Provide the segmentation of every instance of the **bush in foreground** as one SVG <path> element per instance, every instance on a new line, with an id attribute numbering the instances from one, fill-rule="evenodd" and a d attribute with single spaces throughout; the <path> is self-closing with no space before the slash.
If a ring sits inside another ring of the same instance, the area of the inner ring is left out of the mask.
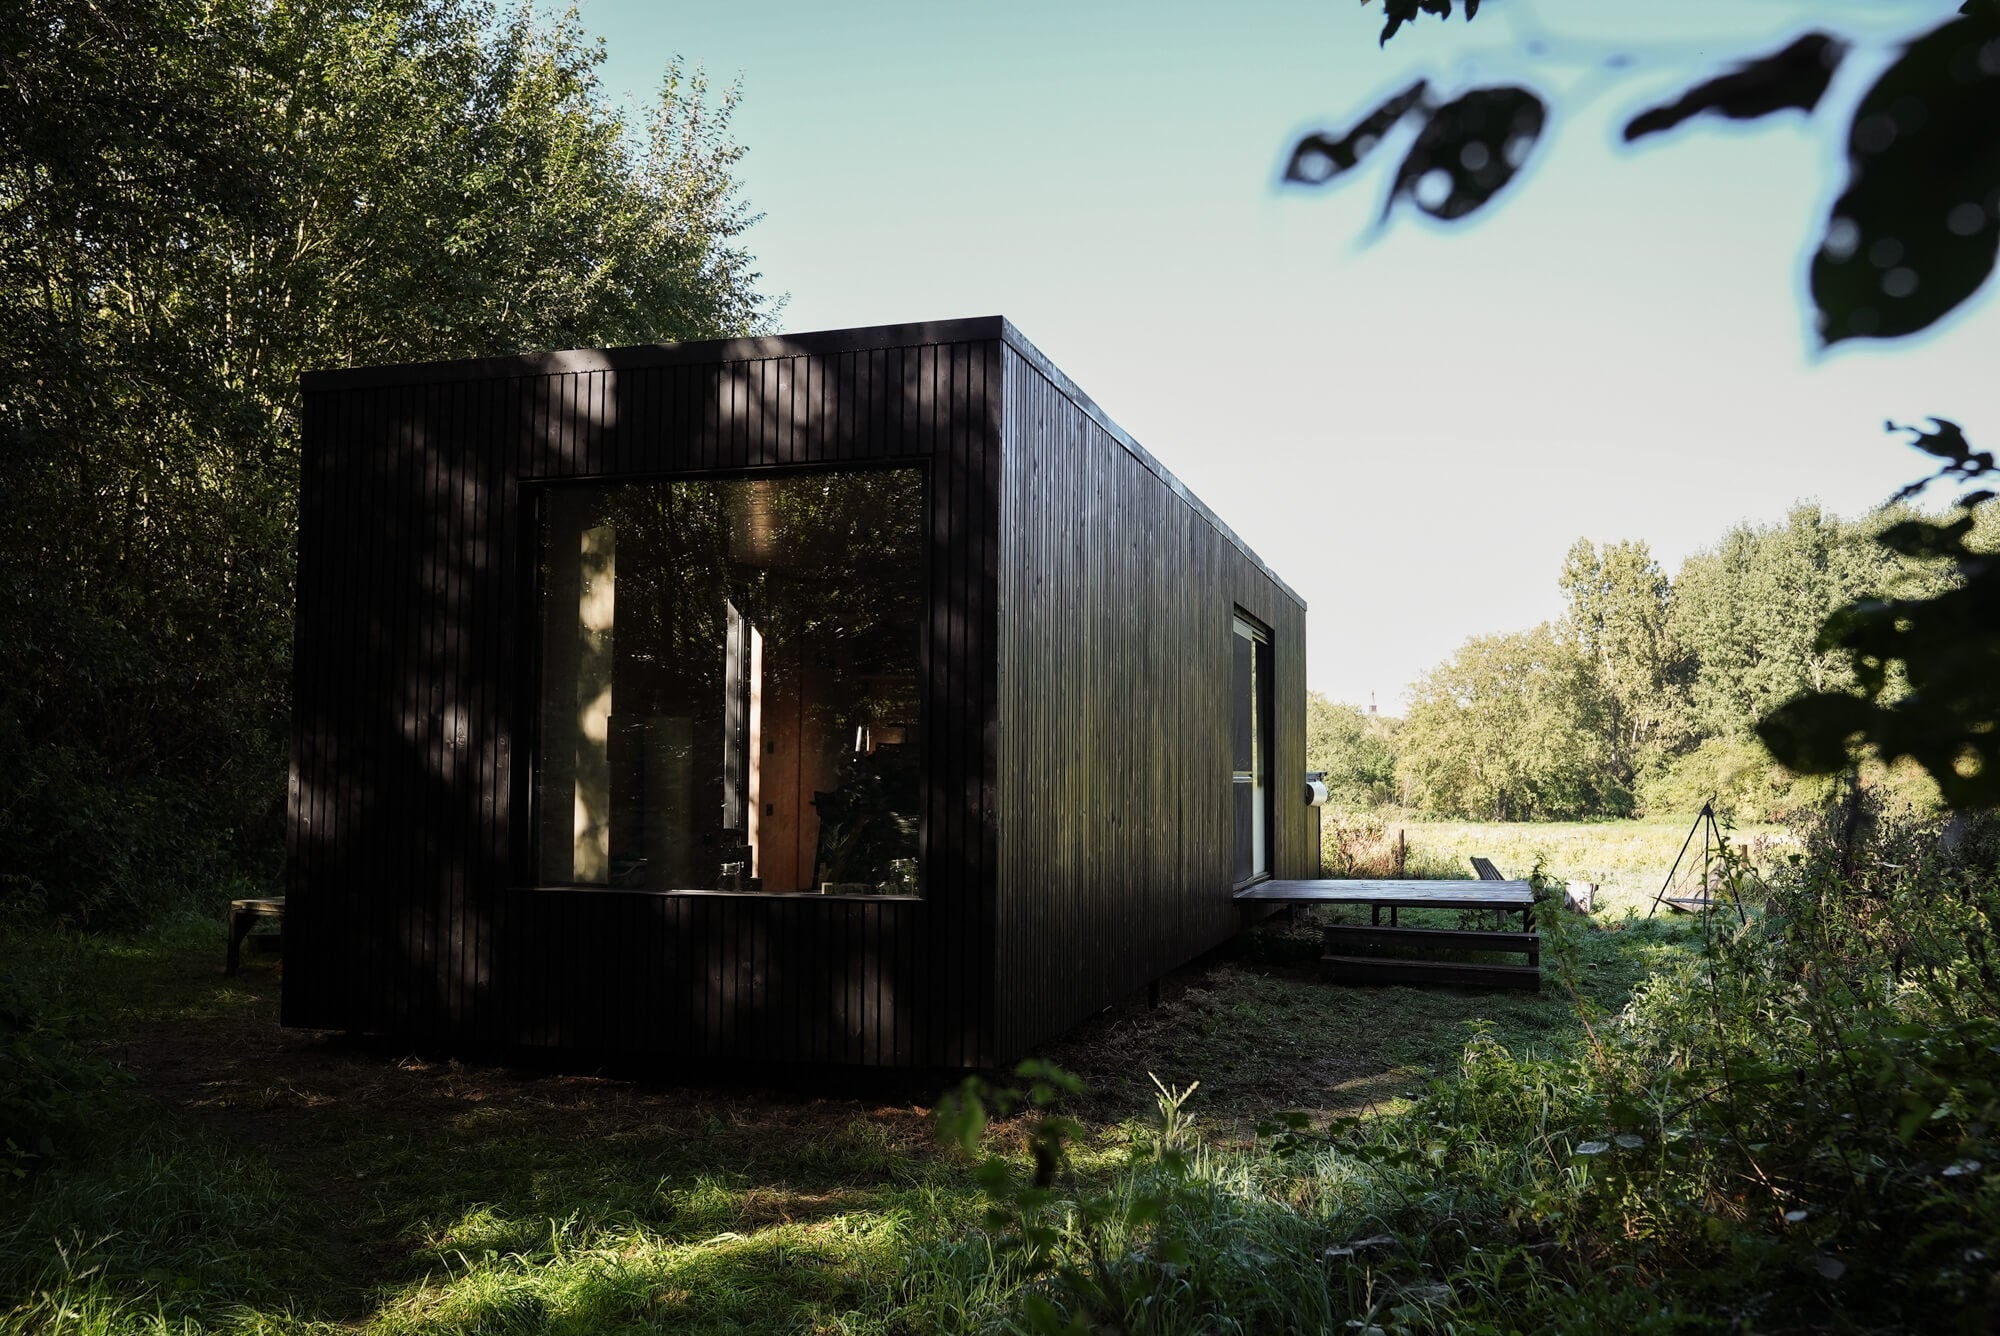
<path id="1" fill-rule="evenodd" d="M 1942 841 L 1937 826 L 1872 810 L 1858 798 L 1822 819 L 1746 925 L 1712 918 L 1701 949 L 1648 981 L 1617 1016 L 1582 1015 L 1588 1040 L 1572 1053 L 1528 1057 L 1476 1034 L 1459 1066 L 1408 1113 L 1313 1128 L 1301 1114 L 1275 1118 L 1255 1148 L 1208 1147 L 1188 1132 L 1187 1092 L 1161 1088 L 1158 1126 L 1134 1133 L 1107 1174 L 1068 1165 L 1075 1127 L 1051 1111 L 1068 1082 L 1059 1072 L 1030 1065 L 1022 1088 L 962 1090 L 944 1125 L 962 1145 L 976 1146 L 989 1107 L 1023 1111 L 1029 1174 L 1008 1157 L 988 1157 L 978 1174 L 991 1203 L 985 1236 L 918 1251 L 904 1293 L 913 1313 L 982 1311 L 987 1325 L 1036 1331 L 1307 1330 L 1458 1331 L 1976 1329 L 2000 1316 L 1994 1239 L 2000 1238 L 2000 979 L 1994 960 L 2000 889 L 1991 828 Z M 1585 920 L 1547 909 L 1554 974 L 1563 981 Z M 1719 875 L 1750 880 L 1725 860 Z"/>

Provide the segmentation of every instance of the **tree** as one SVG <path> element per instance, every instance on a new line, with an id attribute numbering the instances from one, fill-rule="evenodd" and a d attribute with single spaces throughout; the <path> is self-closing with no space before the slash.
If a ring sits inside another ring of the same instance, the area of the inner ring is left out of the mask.
<path id="1" fill-rule="evenodd" d="M 1610 543 L 1600 549 L 1585 539 L 1578 539 L 1566 556 L 1559 582 L 1568 604 L 1567 627 L 1584 655 L 1595 664 L 1604 704 L 1604 724 L 1611 771 L 1622 787 L 1631 788 L 1642 765 L 1675 724 L 1674 698 L 1682 666 L 1670 629 L 1672 586 L 1643 541 Z"/>
<path id="2" fill-rule="evenodd" d="M 1323 773 L 1332 803 L 1358 807 L 1375 806 L 1392 801 L 1396 793 L 1396 756 L 1393 723 L 1346 704 L 1334 702 L 1317 692 L 1308 692 L 1306 715 L 1306 769 Z"/>
<path id="3" fill-rule="evenodd" d="M 1448 815 L 1497 820 L 1561 819 L 1596 813 L 1629 811 L 1629 797 L 1613 772 L 1604 723 L 1607 707 L 1592 664 L 1573 642 L 1545 623 L 1528 632 L 1474 638 L 1416 685 L 1399 740 L 1398 768 L 1418 806 Z"/>
<path id="4" fill-rule="evenodd" d="M 1805 773 L 1830 774 L 1852 766 L 1865 748 L 1891 761 L 1911 757 L 1933 777 L 1948 804 L 1960 809 L 2000 806 L 2000 531 L 1993 492 L 1982 486 L 1959 497 L 1948 520 L 1906 518 L 1882 530 L 1876 541 L 1885 551 L 1945 569 L 1944 587 L 1915 595 L 1861 598 L 1840 608 L 1823 622 L 1814 649 L 1843 658 L 1850 680 L 1833 689 L 1816 686 L 1771 711 L 1758 725 L 1759 735 L 1777 758 Z M 1956 424 L 1933 419 L 1931 430 L 1908 428 L 1918 446 L 1947 461 L 1935 477 L 1971 482 L 1999 473 L 1992 453 L 1974 450 Z M 1904 489 L 1904 497 L 1920 492 L 1933 478 Z M 1984 524 L 1983 542 L 1973 537 Z"/>
<path id="5" fill-rule="evenodd" d="M 1423 788 L 1429 806 L 1461 813 L 1561 808 L 1573 815 L 1616 815 L 1636 805 L 1652 811 L 1693 811 L 1710 798 L 1757 820 L 1780 817 L 1825 797 L 1827 785 L 1780 764 L 1758 740 L 1758 722 L 1805 693 L 1851 693 L 1868 679 L 1840 645 L 1823 642 L 1821 626 L 1857 600 L 1889 591 L 1904 602 L 1939 597 L 1957 587 L 1951 571 L 1880 545 L 1876 536 L 1933 520 L 1908 508 L 1890 508 L 1851 522 L 1804 503 L 1776 526 L 1737 525 L 1712 548 L 1691 555 L 1671 582 L 1642 543 L 1577 540 L 1559 574 L 1569 611 L 1559 623 L 1522 637 L 1473 642 L 1430 678 L 1398 742 L 1401 775 Z M 1864 782 L 1891 784 L 1900 795 L 1922 801 L 1927 787 L 1907 768 L 1869 764 Z M 1977 549 L 2000 537 L 2000 509 L 1987 508 L 1988 535 L 1969 528 L 1962 541 Z M 1884 703 L 1902 698 L 1893 674 L 1883 682 Z"/>
<path id="6" fill-rule="evenodd" d="M 1737 525 L 1712 549 L 1689 556 L 1676 582 L 1673 627 L 1676 638 L 1696 651 L 1696 664 L 1689 690 L 1689 729 L 1698 736 L 1746 737 L 1755 719 L 1803 690 L 1839 687 L 1851 680 L 1843 659 L 1815 647 L 1820 625 L 1838 606 L 1883 587 L 1899 572 L 1869 540 L 1869 524 L 1842 520 L 1809 503 L 1794 507 L 1780 526 Z"/>
<path id="7" fill-rule="evenodd" d="M 739 238 L 752 219 L 736 196 L 726 94 L 715 107 L 699 79 L 671 69 L 641 128 L 604 107 L 594 78 L 600 54 L 569 20 L 548 26 L 468 0 L 25 0 L 0 18 L 0 516 L 0 890 L 82 916 L 130 909 L 173 885 L 223 885 L 242 862 L 268 871 L 278 854 L 289 667 L 298 373 L 317 366 L 490 354 L 529 348 L 749 333 L 769 309 Z"/>

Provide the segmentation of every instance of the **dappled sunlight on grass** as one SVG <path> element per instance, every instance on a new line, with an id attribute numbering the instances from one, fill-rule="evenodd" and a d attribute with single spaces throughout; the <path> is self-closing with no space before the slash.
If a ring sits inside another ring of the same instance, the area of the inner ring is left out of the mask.
<path id="1" fill-rule="evenodd" d="M 236 979 L 221 976 L 221 924 L 186 917 L 130 939 L 44 933 L 18 951 L 64 1004 L 90 1009 L 89 1040 L 129 1075 L 90 1151 L 25 1185 L 0 1186 L 0 1332 L 87 1331 L 436 1333 L 795 1330 L 908 1332 L 978 1326 L 1015 1310 L 1019 1290 L 980 1229 L 984 1202 L 964 1157 L 939 1145 L 927 1108 L 951 1078 L 881 1083 L 858 1094 L 696 1085 L 505 1068 L 276 1029 L 277 962 L 253 956 Z M 1318 979 L 1319 915 L 1249 931 L 1230 951 L 1169 978 L 1156 1009 L 1135 998 L 1049 1046 L 1048 1056 L 1088 1080 L 1070 1160 L 1074 1183 L 1111 1185 L 1146 1141 L 1157 1092 L 1150 1078 L 1199 1089 L 1187 1105 L 1211 1180 L 1205 1217 L 1188 1225 L 1217 1248 L 1301 1249 L 1322 1218 L 1351 1211 L 1374 1171 L 1335 1158 L 1307 1177 L 1258 1171 L 1248 1160 L 1257 1121 L 1282 1109 L 1307 1109 L 1318 1127 L 1339 1116 L 1407 1111 L 1437 1073 L 1452 1070 L 1475 1022 L 1524 1052 L 1560 1050 L 1577 1032 L 1567 996 L 1328 986 Z M 1611 921 L 1583 935 L 1578 977 L 1589 996 L 1615 1007 L 1645 968 L 1689 939 L 1684 926 Z M 1015 1118 L 990 1127 L 986 1146 L 1026 1162 L 1025 1123 Z M 1254 1291 L 1258 1265 L 1245 1253 L 1238 1279 Z M 1231 1242 L 1230 1229 L 1260 1232 L 1263 1243 Z"/>
<path id="2" fill-rule="evenodd" d="M 1542 992 L 1330 986 L 1318 974 L 1326 923 L 1358 912 L 1330 906 L 1270 918 L 1218 953 L 1079 1027 L 1041 1055 L 1085 1079 L 1064 1155 L 1048 1156 L 1032 1108 L 1003 1109 L 966 1143 L 942 1140 L 930 1117 L 951 1077 L 769 1085 L 673 1082 L 487 1065 L 275 1028 L 275 963 L 220 982 L 213 934 L 177 929 L 151 943 L 67 939 L 15 945 L 65 999 L 88 995 L 97 973 L 122 972 L 88 1041 L 124 1070 L 102 1099 L 103 1124 L 26 1180 L 0 1180 L 0 1333 L 475 1333 L 1020 1331 L 1038 1311 L 1131 1330 L 1144 1312 L 1163 1330 L 1511 1330 L 1638 1330 L 1676 1302 L 1698 1316 L 1791 1313 L 1803 1294 L 1823 1316 L 1828 1255 L 1860 1269 L 1897 1233 L 1879 1228 L 1866 1248 L 1792 1228 L 1791 1209 L 1818 1220 L 1836 1171 L 1807 1206 L 1722 1164 L 1736 1110 L 1707 1103 L 1716 1040 L 1770 1047 L 1773 1075 L 1790 1080 L 1798 975 L 1756 968 L 1755 951 L 1796 948 L 1815 901 L 1780 883 L 1770 919 L 1644 917 L 1628 902 L 1588 916 L 1545 905 Z M 1825 1174 L 1827 1137 L 1856 1137 L 1903 1168 L 1874 1188 L 1896 1201 L 1972 1200 L 1986 1143 L 1911 1151 L 1901 1066 L 1919 1048 L 1956 1077 L 1979 1073 L 1986 1050 L 1909 1025 L 1869 1040 L 1897 1062 L 1835 1069 L 1797 1088 L 1824 1125 L 1795 1137 L 1781 1116 L 1744 1144 L 1752 1159 L 1790 1136 L 1791 1174 Z M 1930 915 L 1927 941 L 1957 961 L 1971 912 L 1949 878 L 1904 888 L 1902 917 Z M 1627 822 L 1596 867 L 1653 856 Z M 1408 911 L 1404 926 L 1473 927 L 1459 911 Z M 1517 872 L 1490 827 L 1457 834 Z M 1961 992 L 1957 974 L 1915 1000 L 1940 1008 Z M 1860 1070 L 1857 1103 L 1834 1106 L 1835 1087 Z M 1838 943 L 1882 930 L 1863 910 Z M 1004 1196 L 1052 1164 L 1051 1188 Z"/>
<path id="3" fill-rule="evenodd" d="M 391 1294 L 373 1316 L 373 1328 L 390 1334 L 525 1330 L 581 1333 L 636 1326 L 694 1331 L 768 1328 L 777 1313 L 820 1313 L 823 1320 L 855 1304 L 892 1276 L 910 1237 L 906 1215 L 897 1209 L 832 1214 L 820 1219 L 719 1231 L 682 1242 L 629 1218 L 511 1221 L 481 1206 L 448 1227 L 426 1252 L 424 1276 Z M 697 1214 L 740 1223 L 745 1195 L 707 1181 L 685 1195 Z"/>

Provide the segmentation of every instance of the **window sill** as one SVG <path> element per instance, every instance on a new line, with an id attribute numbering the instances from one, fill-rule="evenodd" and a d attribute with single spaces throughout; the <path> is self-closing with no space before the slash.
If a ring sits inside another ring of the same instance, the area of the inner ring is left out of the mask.
<path id="1" fill-rule="evenodd" d="M 926 898 L 918 895 L 871 893 L 823 893 L 812 891 L 783 892 L 692 888 L 665 890 L 661 889 L 578 884 L 574 885 L 518 885 L 509 888 L 515 893 L 539 894 L 582 893 L 597 895 L 607 894 L 661 898 L 693 898 L 700 897 L 768 901 L 831 903 L 877 903 L 922 904 Z"/>

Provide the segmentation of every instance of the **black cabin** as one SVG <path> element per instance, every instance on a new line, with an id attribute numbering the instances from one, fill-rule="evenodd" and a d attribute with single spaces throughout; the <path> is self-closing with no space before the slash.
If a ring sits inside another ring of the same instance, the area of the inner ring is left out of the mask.
<path id="1" fill-rule="evenodd" d="M 799 335 L 320 372 L 305 377 L 284 1022 L 383 1034 L 449 1047 L 922 1067 L 1001 1064 L 1227 938 L 1240 926 L 1232 891 L 1260 878 L 1317 875 L 1317 813 L 1304 801 L 1304 601 L 1001 317 Z"/>

